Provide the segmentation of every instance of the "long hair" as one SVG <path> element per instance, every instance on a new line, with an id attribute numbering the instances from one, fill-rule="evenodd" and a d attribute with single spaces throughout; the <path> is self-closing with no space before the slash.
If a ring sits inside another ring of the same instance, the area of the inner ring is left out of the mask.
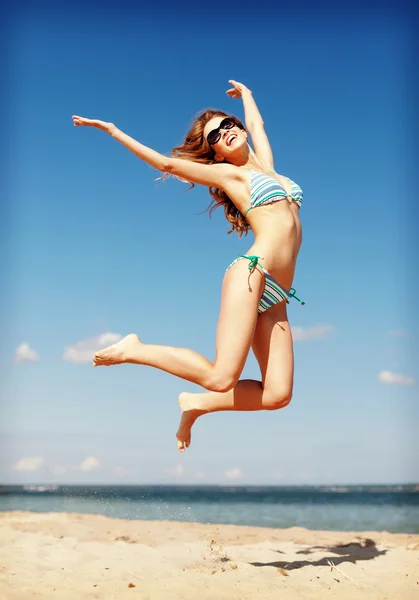
<path id="1" fill-rule="evenodd" d="M 227 117 L 228 115 L 222 111 L 218 110 L 208 109 L 199 114 L 195 119 L 182 144 L 174 147 L 170 156 L 209 165 L 215 163 L 215 153 L 212 147 L 208 143 L 203 133 L 206 123 L 214 117 Z M 244 234 L 248 233 L 250 226 L 246 219 L 223 190 L 215 187 L 209 187 L 209 191 L 212 201 L 206 210 L 209 211 L 209 216 L 218 207 L 223 206 L 225 215 L 231 226 L 228 234 L 236 231 L 240 237 Z M 235 118 L 238 126 L 244 130 L 245 128 L 239 119 Z M 191 184 L 190 189 L 196 185 L 192 182 L 187 182 Z"/>

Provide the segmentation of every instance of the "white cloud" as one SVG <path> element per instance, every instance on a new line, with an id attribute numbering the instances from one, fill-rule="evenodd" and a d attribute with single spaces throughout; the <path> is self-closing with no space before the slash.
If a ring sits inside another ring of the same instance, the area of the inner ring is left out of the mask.
<path id="1" fill-rule="evenodd" d="M 300 326 L 294 326 L 291 328 L 294 341 L 307 341 L 309 340 L 327 337 L 335 332 L 335 328 L 328 324 L 321 324 L 305 328 Z"/>
<path id="2" fill-rule="evenodd" d="M 31 457 L 25 457 L 20 459 L 13 467 L 14 470 L 23 472 L 26 471 L 32 472 L 38 470 L 44 463 L 44 459 L 39 456 L 35 456 Z"/>
<path id="3" fill-rule="evenodd" d="M 235 467 L 224 472 L 226 478 L 231 479 L 239 479 L 243 476 L 241 468 Z"/>
<path id="4" fill-rule="evenodd" d="M 397 330 L 390 330 L 386 333 L 388 333 L 388 335 L 395 337 L 408 337 L 408 331 L 404 330 L 399 330 L 395 329 Z"/>
<path id="5" fill-rule="evenodd" d="M 16 350 L 14 360 L 15 358 L 15 362 L 21 363 L 22 362 L 35 362 L 39 361 L 39 357 L 36 351 L 31 348 L 27 342 L 22 342 Z"/>
<path id="6" fill-rule="evenodd" d="M 388 384 L 409 385 L 413 385 L 416 381 L 411 377 L 401 374 L 394 373 L 390 371 L 383 371 L 379 373 L 378 378 L 380 382 Z"/>
<path id="7" fill-rule="evenodd" d="M 99 350 L 115 343 L 122 339 L 122 335 L 116 333 L 108 332 L 98 336 L 79 341 L 72 345 L 66 346 L 63 355 L 63 360 L 74 363 L 92 363 L 92 358 L 94 353 Z"/>
<path id="8" fill-rule="evenodd" d="M 99 467 L 100 466 L 100 462 L 96 457 L 90 456 L 83 460 L 80 465 L 79 464 L 76 468 L 82 471 L 87 472 L 91 471 Z"/>

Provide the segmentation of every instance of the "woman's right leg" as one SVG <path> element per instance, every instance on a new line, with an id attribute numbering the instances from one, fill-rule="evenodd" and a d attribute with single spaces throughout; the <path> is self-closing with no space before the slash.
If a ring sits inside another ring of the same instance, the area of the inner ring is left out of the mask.
<path id="1" fill-rule="evenodd" d="M 294 364 L 292 336 L 287 316 L 286 303 L 282 303 L 276 305 L 267 311 L 259 315 L 252 345 L 254 353 L 261 369 L 262 381 L 250 380 L 240 380 L 234 388 L 224 393 L 215 392 L 203 393 L 184 393 L 180 395 L 179 402 L 182 412 L 181 422 L 177 433 L 178 447 L 181 452 L 190 445 L 191 428 L 198 417 L 211 412 L 228 411 L 244 411 L 275 410 L 286 406 L 290 401 L 292 396 Z"/>
<path id="2" fill-rule="evenodd" d="M 258 305 L 265 283 L 265 276 L 258 268 L 249 274 L 248 261 L 240 260 L 231 266 L 224 276 L 216 340 L 216 357 L 213 363 L 201 355 L 189 349 L 141 343 L 137 335 L 131 333 L 119 342 L 96 353 L 94 357 L 95 366 L 107 366 L 124 363 L 152 366 L 197 384 L 209 390 L 223 392 L 233 388 L 239 379 L 248 355 L 252 342 L 258 317 Z"/>

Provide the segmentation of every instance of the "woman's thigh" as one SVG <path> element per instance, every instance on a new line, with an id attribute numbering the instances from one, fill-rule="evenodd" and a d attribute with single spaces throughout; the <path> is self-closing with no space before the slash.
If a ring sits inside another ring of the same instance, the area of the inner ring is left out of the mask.
<path id="1" fill-rule="evenodd" d="M 248 261 L 244 259 L 238 261 L 226 272 L 223 282 L 221 304 L 217 328 L 215 365 L 218 371 L 227 374 L 233 379 L 238 379 L 246 361 L 253 339 L 258 318 L 258 307 L 265 283 L 264 275 L 260 270 L 256 269 L 251 273 L 248 268 Z"/>
<path id="2" fill-rule="evenodd" d="M 264 392 L 264 404 L 271 404 L 273 408 L 278 408 L 289 403 L 292 395 L 294 371 L 294 359 L 292 335 L 287 314 L 287 305 L 284 301 L 259 315 L 253 338 L 252 348 L 260 367 Z"/>

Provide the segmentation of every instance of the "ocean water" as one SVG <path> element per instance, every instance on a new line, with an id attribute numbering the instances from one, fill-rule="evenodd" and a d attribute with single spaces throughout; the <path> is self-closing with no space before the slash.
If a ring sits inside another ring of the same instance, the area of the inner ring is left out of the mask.
<path id="1" fill-rule="evenodd" d="M 295 487 L 147 486 L 0 486 L 0 511 L 68 512 L 100 514 L 115 518 L 150 520 L 168 520 L 220 524 L 230 524 L 285 528 L 299 526 L 314 529 L 349 531 L 387 531 L 393 533 L 419 533 L 419 485 L 403 486 Z"/>

